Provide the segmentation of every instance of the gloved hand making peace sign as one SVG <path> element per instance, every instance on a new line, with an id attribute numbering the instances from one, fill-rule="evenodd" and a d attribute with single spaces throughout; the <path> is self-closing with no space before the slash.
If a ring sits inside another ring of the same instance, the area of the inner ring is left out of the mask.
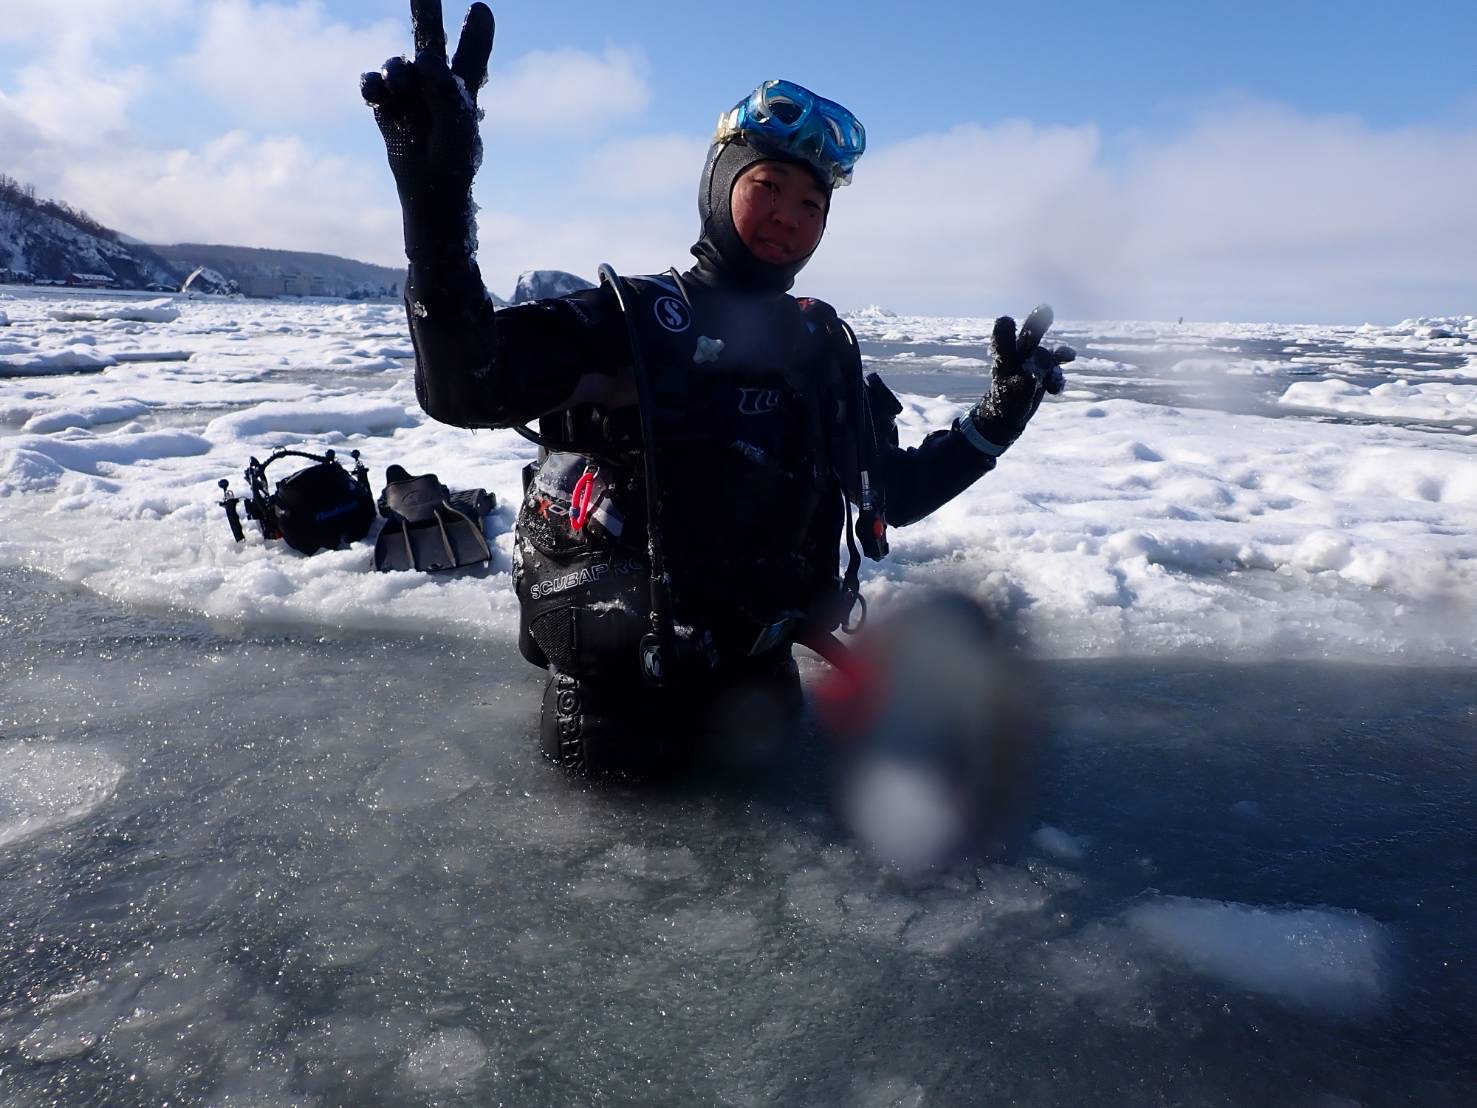
<path id="1" fill-rule="evenodd" d="M 416 55 L 413 61 L 403 57 L 389 59 L 380 70 L 361 77 L 361 94 L 372 107 L 383 137 L 402 206 L 407 257 L 417 264 L 465 257 L 476 248 L 471 185 L 482 155 L 476 95 L 485 82 L 494 33 L 493 15 L 484 3 L 474 3 L 469 9 L 453 59 L 448 66 L 440 0 L 411 0 Z"/>
<path id="2" fill-rule="evenodd" d="M 1059 394 L 1064 387 L 1065 379 L 1060 366 L 1075 360 L 1076 354 L 1069 346 L 1043 347 L 1041 343 L 1054 318 L 1052 308 L 1041 304 L 1031 312 L 1017 334 L 1015 320 L 1005 315 L 995 321 L 992 338 L 993 365 L 991 388 L 958 424 L 960 430 L 980 451 L 997 456 L 1005 451 L 1020 435 L 1040 404 L 1044 393 Z"/>

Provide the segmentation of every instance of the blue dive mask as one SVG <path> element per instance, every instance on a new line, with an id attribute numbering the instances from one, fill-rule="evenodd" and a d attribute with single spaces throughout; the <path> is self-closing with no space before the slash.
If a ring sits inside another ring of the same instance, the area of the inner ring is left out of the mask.
<path id="1" fill-rule="evenodd" d="M 780 153 L 806 161 L 832 186 L 849 185 L 855 164 L 865 150 L 865 129 L 853 114 L 841 105 L 821 97 L 792 82 L 777 79 L 767 81 L 719 119 L 714 141 L 721 144 L 740 136 L 754 139 Z"/>

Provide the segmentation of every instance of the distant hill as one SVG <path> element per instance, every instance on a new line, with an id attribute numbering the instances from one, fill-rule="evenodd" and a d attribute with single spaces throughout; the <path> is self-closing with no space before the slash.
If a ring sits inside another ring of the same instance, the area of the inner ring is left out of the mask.
<path id="1" fill-rule="evenodd" d="M 191 287 L 208 292 L 244 292 L 254 295 L 317 295 L 348 298 L 399 295 L 404 270 L 360 262 L 326 254 L 217 245 L 187 244 L 152 246 L 108 227 L 66 203 L 36 197 L 34 189 L 0 173 L 0 281 L 69 282 L 130 289 L 178 288 L 199 268 L 204 270 Z"/>
<path id="2" fill-rule="evenodd" d="M 382 266 L 322 253 L 214 244 L 151 245 L 107 227 L 71 205 L 36 197 L 33 190 L 0 173 L 0 281 L 64 282 L 83 277 L 80 283 L 127 289 L 180 288 L 188 279 L 193 290 L 214 293 L 244 293 L 250 296 L 319 296 L 355 299 L 401 295 L 404 268 Z M 561 270 L 534 270 L 520 275 L 511 303 L 558 296 L 593 286 L 587 280 Z M 493 302 L 501 307 L 506 302 L 490 293 Z"/>
<path id="3" fill-rule="evenodd" d="M 180 280 L 172 264 L 145 245 L 124 241 L 121 235 L 67 204 L 36 197 L 34 190 L 0 174 L 0 270 L 7 270 L 12 278 L 63 281 L 77 274 L 111 279 L 118 287 L 145 288 L 155 284 L 177 288 Z"/>
<path id="4" fill-rule="evenodd" d="M 232 282 L 249 295 L 319 295 L 332 297 L 397 296 L 404 277 L 403 269 L 380 266 L 326 254 L 239 246 L 184 243 L 172 245 L 155 245 L 148 247 L 186 275 L 198 266 L 204 266 Z"/>

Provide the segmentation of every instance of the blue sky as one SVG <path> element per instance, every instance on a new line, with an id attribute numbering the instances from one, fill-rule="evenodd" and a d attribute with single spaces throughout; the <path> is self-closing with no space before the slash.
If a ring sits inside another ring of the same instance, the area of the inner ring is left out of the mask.
<path id="1" fill-rule="evenodd" d="M 492 289 L 505 292 L 520 269 L 551 265 L 588 273 L 603 259 L 631 272 L 683 263 L 695 229 L 693 193 L 706 136 L 717 113 L 766 76 L 787 75 L 851 106 L 867 125 L 871 146 L 802 285 L 846 308 L 877 301 L 901 310 L 987 315 L 1049 298 L 1063 315 L 1352 321 L 1477 310 L 1477 220 L 1469 198 L 1477 187 L 1477 4 L 982 4 L 792 3 L 777 6 L 512 1 L 494 5 L 499 27 L 489 90 L 485 169 L 479 180 L 484 270 Z M 373 125 L 354 95 L 355 74 L 410 46 L 405 0 L 72 0 L 54 5 L 0 1 L 0 168 L 145 239 L 225 241 L 332 251 L 389 263 L 399 257 L 395 200 Z M 465 7 L 446 5 L 453 37 Z"/>

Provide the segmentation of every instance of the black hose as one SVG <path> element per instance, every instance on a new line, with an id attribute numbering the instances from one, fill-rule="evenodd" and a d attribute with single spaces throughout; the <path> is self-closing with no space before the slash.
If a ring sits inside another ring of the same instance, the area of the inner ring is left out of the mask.
<path id="1" fill-rule="evenodd" d="M 637 393 L 639 425 L 644 448 L 642 452 L 647 504 L 647 543 L 651 577 L 651 595 L 650 632 L 642 639 L 640 648 L 642 673 L 651 684 L 664 684 L 668 663 L 674 656 L 675 635 L 673 625 L 670 580 L 666 572 L 661 535 L 662 502 L 657 472 L 656 443 L 652 420 L 653 400 L 647 369 L 635 323 L 624 298 L 621 279 L 609 264 L 600 264 L 598 272 L 601 281 L 611 287 L 625 322 L 630 347 L 631 367 Z"/>

